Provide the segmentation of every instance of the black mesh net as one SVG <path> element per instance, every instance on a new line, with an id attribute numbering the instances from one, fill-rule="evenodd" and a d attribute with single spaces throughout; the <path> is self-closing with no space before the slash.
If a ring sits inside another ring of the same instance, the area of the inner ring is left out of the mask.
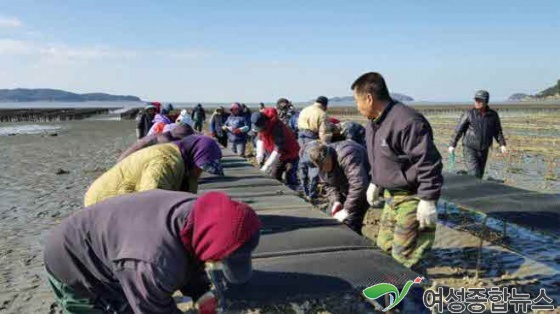
<path id="1" fill-rule="evenodd" d="M 498 183 L 481 180 L 471 176 L 450 174 L 446 174 L 442 194 L 442 198 L 464 208 L 484 213 L 491 217 L 510 222 L 526 227 L 553 233 L 560 234 L 560 196 L 553 194 L 547 194 L 525 190 Z"/>

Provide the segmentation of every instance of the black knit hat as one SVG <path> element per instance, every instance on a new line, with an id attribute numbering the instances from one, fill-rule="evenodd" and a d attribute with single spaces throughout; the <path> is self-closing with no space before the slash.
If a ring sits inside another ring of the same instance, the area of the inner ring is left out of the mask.
<path id="1" fill-rule="evenodd" d="M 317 103 L 319 103 L 325 107 L 327 107 L 328 103 L 328 98 L 324 96 L 319 96 L 316 100 Z"/>

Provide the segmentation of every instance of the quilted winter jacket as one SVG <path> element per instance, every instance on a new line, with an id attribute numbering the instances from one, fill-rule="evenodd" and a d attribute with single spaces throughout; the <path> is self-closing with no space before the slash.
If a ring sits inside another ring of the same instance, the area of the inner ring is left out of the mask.
<path id="1" fill-rule="evenodd" d="M 185 164 L 178 146 L 172 143 L 166 143 L 145 148 L 134 153 L 125 158 L 95 180 L 86 193 L 84 201 L 85 207 L 90 206 L 105 199 L 119 195 L 136 192 L 157 189 L 161 189 L 177 191 L 181 190 L 196 193 L 197 186 L 196 179 L 189 178 Z"/>

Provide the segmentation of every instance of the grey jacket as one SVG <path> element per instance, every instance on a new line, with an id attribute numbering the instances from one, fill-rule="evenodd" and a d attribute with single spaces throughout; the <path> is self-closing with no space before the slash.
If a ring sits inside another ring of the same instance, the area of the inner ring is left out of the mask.
<path id="1" fill-rule="evenodd" d="M 351 140 L 343 140 L 345 141 L 336 142 L 328 145 L 335 161 L 333 165 L 333 169 L 330 173 L 322 172 L 318 173 L 320 178 L 325 184 L 325 188 L 328 198 L 331 203 L 338 202 L 342 203 L 344 208 L 350 212 L 360 212 L 366 210 L 368 206 L 366 197 L 366 193 L 369 183 L 366 148 Z"/>
<path id="2" fill-rule="evenodd" d="M 432 129 L 429 123 L 424 116 L 412 108 L 393 100 L 378 118 L 368 122 L 366 129 L 366 141 L 369 161 L 371 168 L 372 182 L 380 187 L 392 190 L 404 190 L 417 195 L 424 200 L 437 200 L 440 196 L 443 181 L 441 156 L 434 143 Z"/>
<path id="3" fill-rule="evenodd" d="M 50 234 L 46 243 L 44 257 L 47 271 L 81 296 L 95 300 L 99 298 L 108 303 L 128 302 L 135 313 L 181 313 L 177 308 L 172 296 L 176 290 L 180 290 L 195 300 L 210 289 L 209 282 L 204 270 L 204 264 L 191 255 L 184 247 L 180 239 L 180 232 L 186 221 L 195 199 L 193 194 L 160 190 L 159 189 L 112 198 L 77 212 L 68 218 Z"/>

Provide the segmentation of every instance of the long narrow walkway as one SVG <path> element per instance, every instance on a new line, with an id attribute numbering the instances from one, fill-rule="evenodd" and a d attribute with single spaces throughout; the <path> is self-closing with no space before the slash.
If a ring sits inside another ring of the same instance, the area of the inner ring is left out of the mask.
<path id="1" fill-rule="evenodd" d="M 220 295 L 227 305 L 227 310 L 232 311 L 239 310 L 248 304 L 252 306 L 260 306 L 282 302 L 319 298 L 350 292 L 360 294 L 363 289 L 374 284 L 385 282 L 393 284 L 400 289 L 406 281 L 415 279 L 417 275 L 378 250 L 370 241 L 356 234 L 342 224 L 323 213 L 314 209 L 292 191 L 276 180 L 266 177 L 244 159 L 233 155 L 229 150 L 223 150 L 224 156 L 222 160 L 226 177 L 203 177 L 199 184 L 199 193 L 210 191 L 223 191 L 235 199 L 248 203 L 256 210 L 264 225 L 260 243 L 254 255 L 255 275 L 248 284 L 235 287 L 227 285 L 220 272 L 214 272 L 212 277 Z"/>

